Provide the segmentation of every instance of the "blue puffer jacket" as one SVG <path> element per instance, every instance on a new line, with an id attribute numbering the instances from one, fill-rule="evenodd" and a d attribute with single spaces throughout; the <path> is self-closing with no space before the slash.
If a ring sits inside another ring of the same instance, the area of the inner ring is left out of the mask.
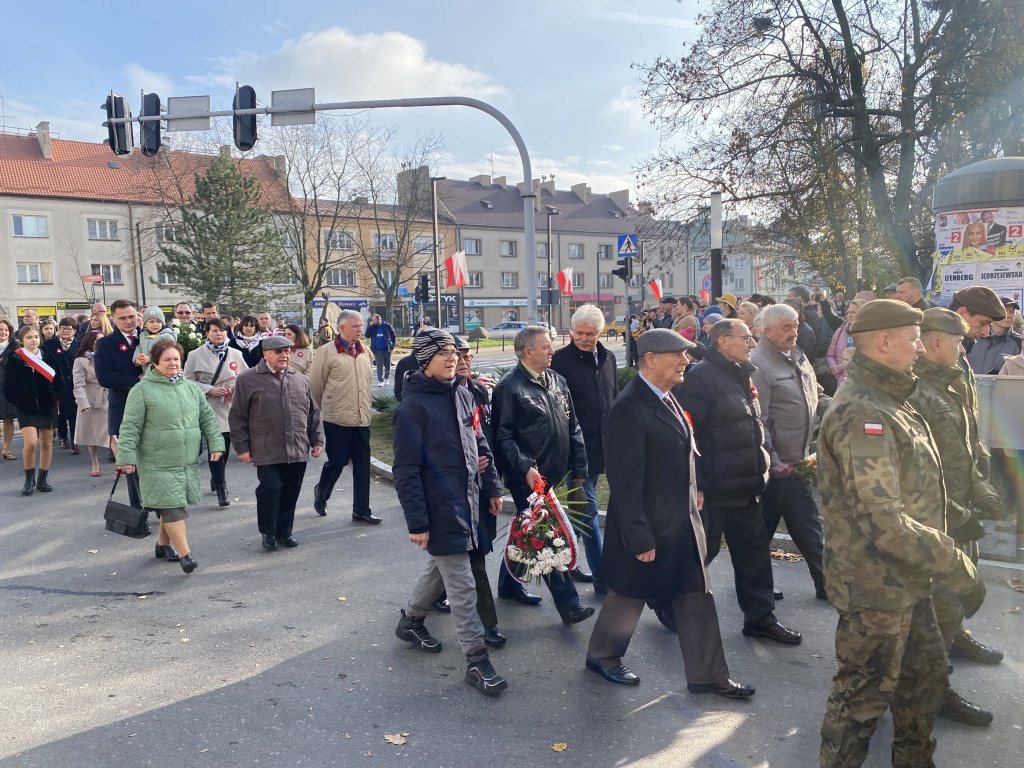
<path id="1" fill-rule="evenodd" d="M 481 431 L 477 435 L 473 425 L 474 399 L 466 388 L 433 379 L 418 371 L 407 378 L 402 401 L 393 416 L 395 458 L 393 466 L 395 485 L 410 533 L 430 533 L 427 551 L 433 556 L 455 554 L 478 548 L 480 541 L 479 520 L 481 491 L 484 498 L 501 497 L 502 489 L 486 439 Z M 482 476 L 478 470 L 478 456 L 487 456 L 492 461 Z"/>

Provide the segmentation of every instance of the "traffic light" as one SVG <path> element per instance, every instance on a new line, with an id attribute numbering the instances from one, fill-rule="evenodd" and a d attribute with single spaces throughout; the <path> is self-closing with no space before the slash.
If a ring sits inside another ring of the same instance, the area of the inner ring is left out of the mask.
<path id="1" fill-rule="evenodd" d="M 618 269 L 612 270 L 612 274 L 617 276 L 627 282 L 629 282 L 633 274 L 633 262 L 632 258 L 627 257 L 616 261 L 620 268 Z"/>
<path id="2" fill-rule="evenodd" d="M 430 282 L 428 274 L 421 274 L 419 284 L 415 290 L 415 298 L 417 303 L 424 304 L 429 300 L 430 294 Z"/>
<path id="3" fill-rule="evenodd" d="M 246 152 L 252 150 L 257 140 L 257 115 L 233 115 L 233 132 L 234 142 L 239 151 Z M 233 110 L 257 108 L 255 89 L 250 86 L 241 86 L 236 91 L 233 103 Z"/>
<path id="4" fill-rule="evenodd" d="M 102 108 L 106 111 L 108 121 L 105 123 L 108 129 L 108 143 L 114 153 L 118 155 L 126 155 L 131 153 L 133 145 L 133 132 L 131 123 L 113 123 L 109 122 L 111 118 L 118 118 L 131 117 L 130 110 L 126 99 L 118 94 L 112 92 L 107 98 Z"/>
<path id="5" fill-rule="evenodd" d="M 793 263 L 789 263 L 787 267 L 787 271 L 790 276 L 795 276 L 795 266 Z"/>
<path id="6" fill-rule="evenodd" d="M 159 119 L 150 121 L 141 121 L 140 140 L 142 153 L 148 157 L 156 155 L 159 151 L 161 144 L 161 123 Z M 153 93 L 146 93 L 142 98 L 141 117 L 153 116 L 160 117 L 161 112 L 160 97 Z"/>

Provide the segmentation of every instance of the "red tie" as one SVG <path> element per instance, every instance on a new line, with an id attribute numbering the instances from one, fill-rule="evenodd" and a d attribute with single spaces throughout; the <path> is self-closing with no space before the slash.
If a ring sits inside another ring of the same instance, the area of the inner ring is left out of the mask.
<path id="1" fill-rule="evenodd" d="M 283 371 L 278 371 L 277 373 L 276 371 L 276 376 L 280 379 L 284 378 L 283 377 Z"/>

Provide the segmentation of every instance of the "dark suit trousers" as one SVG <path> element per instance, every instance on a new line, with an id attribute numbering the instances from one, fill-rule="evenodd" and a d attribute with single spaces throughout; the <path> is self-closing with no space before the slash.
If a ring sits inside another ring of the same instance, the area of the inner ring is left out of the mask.
<path id="1" fill-rule="evenodd" d="M 713 595 L 702 592 L 682 592 L 671 599 L 676 619 L 678 638 L 683 657 L 686 681 L 693 684 L 711 684 L 725 682 L 730 676 L 723 649 L 716 607 Z M 618 666 L 627 649 L 645 605 L 644 599 L 625 597 L 610 590 L 604 599 L 588 645 L 588 655 L 604 667 Z"/>
<path id="2" fill-rule="evenodd" d="M 727 543 L 734 570 L 735 586 L 739 605 L 744 614 L 744 624 L 753 627 L 765 626 L 775 622 L 770 540 L 765 529 L 760 501 L 752 500 L 743 506 L 718 506 L 706 502 L 701 512 L 705 529 L 707 545 L 707 564 L 711 563 L 720 550 L 723 533 Z"/>
<path id="3" fill-rule="evenodd" d="M 261 534 L 281 539 L 291 536 L 293 527 L 295 510 L 306 468 L 306 461 L 256 466 L 258 481 L 256 492 L 258 527 Z"/>
<path id="4" fill-rule="evenodd" d="M 370 427 L 347 427 L 323 421 L 325 437 L 327 460 L 323 466 L 319 483 L 319 494 L 324 501 L 329 500 L 336 482 L 340 479 L 343 470 L 351 461 L 353 477 L 353 514 L 360 515 L 370 514 Z"/>
<path id="5" fill-rule="evenodd" d="M 797 477 L 771 477 L 763 497 L 763 516 L 767 535 L 770 540 L 776 532 L 780 519 L 784 519 L 789 533 L 805 561 L 816 589 L 824 589 L 824 579 L 822 562 L 823 540 L 822 528 L 809 482 Z"/>

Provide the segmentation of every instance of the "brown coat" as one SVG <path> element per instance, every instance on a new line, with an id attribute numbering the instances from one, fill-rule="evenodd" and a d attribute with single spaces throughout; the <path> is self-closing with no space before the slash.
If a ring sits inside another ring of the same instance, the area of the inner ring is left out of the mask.
<path id="1" fill-rule="evenodd" d="M 232 446 L 238 454 L 251 453 L 253 462 L 256 466 L 308 461 L 310 449 L 323 444 L 320 423 L 320 412 L 312 397 L 307 379 L 288 368 L 280 380 L 265 361 L 260 361 L 257 367 L 246 370 L 237 376 L 229 416 L 229 421 Z"/>

